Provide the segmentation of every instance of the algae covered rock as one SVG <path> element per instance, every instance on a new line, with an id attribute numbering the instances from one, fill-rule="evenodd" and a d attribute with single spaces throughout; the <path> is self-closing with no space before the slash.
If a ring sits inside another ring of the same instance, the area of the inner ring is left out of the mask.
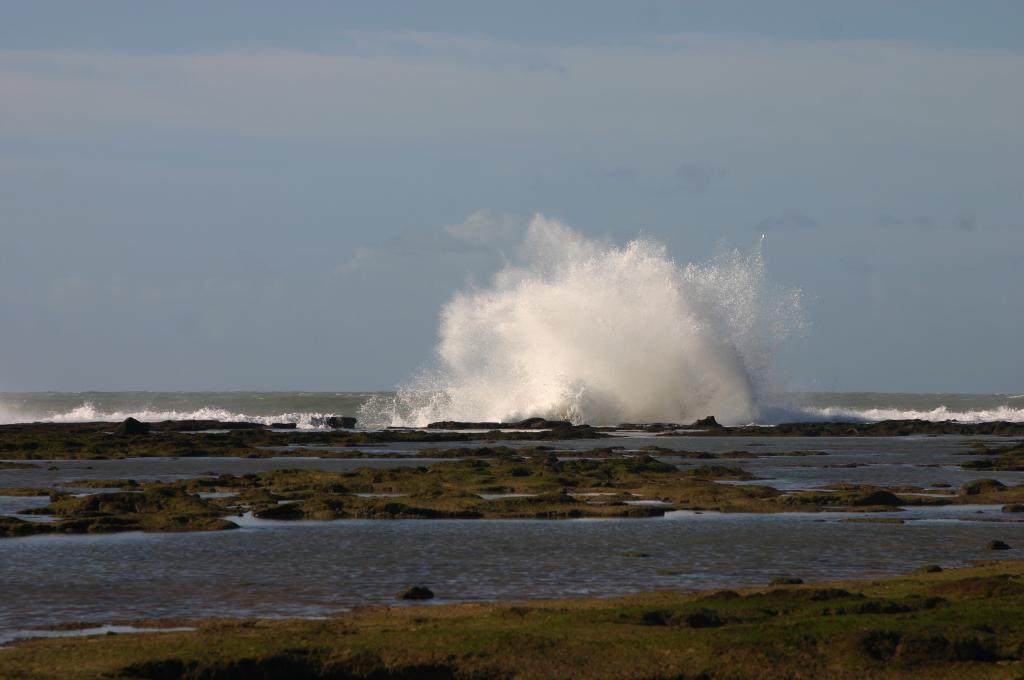
<path id="1" fill-rule="evenodd" d="M 901 505 L 901 501 L 898 496 L 888 491 L 882 490 L 869 491 L 856 495 L 849 499 L 849 505 L 854 506 L 880 506 L 895 507 Z"/>
<path id="2" fill-rule="evenodd" d="M 26 536 L 49 532 L 53 529 L 49 523 L 33 522 L 23 520 L 18 518 L 6 516 L 0 516 L 0 536 L 5 537 L 11 537 Z"/>
<path id="3" fill-rule="evenodd" d="M 65 496 L 53 502 L 46 510 L 62 519 L 54 525 L 54 530 L 69 533 L 102 533 L 137 530 L 160 532 L 199 531 L 213 531 L 236 528 L 236 523 L 223 519 L 224 509 L 180 487 L 153 485 L 140 492 L 97 493 L 82 497 Z"/>
<path id="4" fill-rule="evenodd" d="M 701 465 L 689 471 L 687 475 L 697 479 L 712 479 L 740 480 L 744 481 L 758 479 L 755 475 L 742 468 L 718 465 Z"/>
<path id="5" fill-rule="evenodd" d="M 963 484 L 960 488 L 958 493 L 962 496 L 977 495 L 1005 490 L 1007 488 L 1005 484 L 995 479 L 979 479 Z"/>
<path id="6" fill-rule="evenodd" d="M 295 503 L 282 503 L 258 510 L 254 511 L 253 515 L 259 519 L 282 520 L 297 520 L 305 518 L 305 511 Z"/>

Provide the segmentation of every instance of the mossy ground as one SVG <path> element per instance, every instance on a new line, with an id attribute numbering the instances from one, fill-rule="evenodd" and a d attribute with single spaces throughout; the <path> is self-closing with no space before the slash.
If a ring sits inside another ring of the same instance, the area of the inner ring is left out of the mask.
<path id="1" fill-rule="evenodd" d="M 11 461 L 70 459 L 102 459 L 161 456 L 172 457 L 219 456 L 265 457 L 309 454 L 307 447 L 327 446 L 352 449 L 330 452 L 317 449 L 315 454 L 322 457 L 362 457 L 368 455 L 389 455 L 357 450 L 362 447 L 399 442 L 436 443 L 440 447 L 452 442 L 512 441 L 520 440 L 552 441 L 607 438 L 612 428 L 579 427 L 517 431 L 492 431 L 486 432 L 402 430 L 366 431 L 344 430 L 324 431 L 272 430 L 253 424 L 222 432 L 188 430 L 216 429 L 220 424 L 214 421 L 190 425 L 184 422 L 153 423 L 149 434 L 131 435 L 114 434 L 119 423 L 35 423 L 0 425 L 0 459 Z M 884 421 L 870 424 L 833 423 L 794 423 L 771 426 L 720 427 L 686 432 L 688 436 L 741 437 L 907 436 L 912 435 L 987 435 L 1024 436 L 1024 424 L 1003 422 L 968 424 L 951 422 L 933 423 L 926 421 Z M 720 454 L 697 452 L 673 452 L 680 456 L 702 458 L 783 455 L 737 451 Z M 818 455 L 818 450 L 789 452 L 784 455 Z M 447 454 L 458 458 L 459 450 L 450 450 Z M 679 432 L 670 429 L 662 434 L 674 436 Z M 289 447 L 276 450 L 266 447 Z"/>
<path id="2" fill-rule="evenodd" d="M 846 582 L 707 593 L 652 593 L 620 598 L 489 604 L 361 608 L 328 620 L 248 620 L 191 622 L 197 631 L 25 640 L 0 651 L 0 677 L 36 679 L 139 678 L 614 678 L 769 678 L 1017 678 L 1024 674 L 1024 562 L 1004 562 L 868 582 Z M 181 626 L 179 621 L 151 623 Z"/>
<path id="3" fill-rule="evenodd" d="M 966 454 L 975 456 L 961 465 L 963 469 L 978 470 L 1011 471 L 1024 471 L 1024 442 L 1017 442 L 1012 444 L 1000 446 L 992 446 L 976 442 Z"/>
<path id="4" fill-rule="evenodd" d="M 438 443 L 486 441 L 601 439 L 609 435 L 586 427 L 551 430 L 488 432 L 449 432 L 406 430 L 368 431 L 339 430 L 331 431 L 276 431 L 257 426 L 224 431 L 182 431 L 179 423 L 170 421 L 165 424 L 155 424 L 149 434 L 121 435 L 115 433 L 117 423 L 41 423 L 0 425 L 0 460 L 17 461 L 50 460 L 95 460 L 140 457 L 193 457 L 216 456 L 253 457 L 308 456 L 310 451 L 301 447 L 354 447 L 349 451 L 316 451 L 316 455 L 323 457 L 358 457 L 383 455 L 370 451 L 358 451 L 357 447 L 399 442 Z"/>
<path id="5" fill-rule="evenodd" d="M 561 460 L 553 452 L 535 452 L 531 455 L 506 453 L 482 459 L 462 459 L 415 467 L 361 468 L 346 473 L 292 468 L 240 476 L 224 475 L 162 483 L 127 480 L 96 480 L 92 484 L 123 489 L 84 496 L 69 495 L 50 488 L 10 490 L 25 495 L 50 494 L 50 505 L 25 512 L 57 516 L 57 523 L 28 522 L 10 517 L 0 518 L 0 535 L 15 536 L 49 532 L 88 533 L 137 530 L 152 531 L 188 531 L 229 529 L 237 526 L 229 519 L 249 511 L 264 519 L 294 520 L 309 519 L 512 518 L 557 519 L 593 517 L 652 517 L 674 509 L 729 512 L 895 512 L 909 504 L 995 503 L 1009 505 L 1024 502 L 1024 487 L 1008 487 L 990 479 L 966 483 L 959 493 L 941 497 L 912 495 L 922 489 L 839 484 L 821 490 L 784 493 L 772 487 L 754 483 L 725 484 L 721 481 L 750 481 L 755 477 L 743 468 L 709 465 L 681 469 L 646 455 L 611 458 Z M 218 492 L 229 497 L 199 497 L 200 492 Z"/>

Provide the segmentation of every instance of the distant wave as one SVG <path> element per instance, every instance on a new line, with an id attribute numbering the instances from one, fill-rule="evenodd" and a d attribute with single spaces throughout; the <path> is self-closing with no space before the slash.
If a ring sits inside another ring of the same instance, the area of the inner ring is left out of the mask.
<path id="1" fill-rule="evenodd" d="M 911 409 L 887 407 L 865 408 L 854 408 L 834 406 L 807 407 L 797 410 L 773 414 L 772 422 L 795 421 L 830 421 L 875 422 L 886 420 L 902 420 L 917 419 L 937 422 L 951 420 L 967 423 L 973 423 L 999 421 L 1024 422 L 1024 408 L 1014 408 L 1007 406 L 1000 406 L 988 409 L 966 410 L 957 410 L 941 406 L 930 409 Z"/>
<path id="2" fill-rule="evenodd" d="M 90 401 L 86 401 L 77 406 L 63 410 L 48 410 L 18 405 L 0 403 L 0 423 L 48 422 L 63 423 L 88 422 L 118 422 L 130 417 L 147 422 L 157 422 L 167 420 L 208 420 L 253 422 L 269 425 L 275 423 L 295 423 L 298 429 L 311 430 L 322 429 L 323 419 L 341 414 L 335 412 L 309 411 L 282 411 L 277 413 L 260 415 L 214 406 L 202 406 L 192 409 L 155 408 L 144 404 L 136 406 L 116 408 L 104 408 Z M 951 420 L 966 423 L 973 423 L 997 421 L 1024 422 L 1024 408 L 1010 405 L 995 405 L 985 408 L 952 408 L 942 405 L 931 408 L 913 408 L 885 405 L 857 407 L 832 405 L 804 406 L 791 405 L 787 407 L 764 407 L 754 422 L 763 425 L 772 425 L 785 422 L 870 422 L 917 419 L 936 422 Z M 366 418 L 367 412 L 373 413 L 375 409 L 363 409 L 360 427 L 382 427 L 391 424 L 393 419 L 379 417 L 378 421 Z M 372 405 L 375 399 L 386 400 L 383 396 L 365 395 Z"/>
<path id="3" fill-rule="evenodd" d="M 78 422 L 116 422 L 131 417 L 144 422 L 157 422 L 167 420 L 208 420 L 253 422 L 268 425 L 275 423 L 295 423 L 298 429 L 322 429 L 321 423 L 323 419 L 339 414 L 310 412 L 284 413 L 269 415 L 254 415 L 213 407 L 204 407 L 189 411 L 138 409 L 104 411 L 88 401 L 79 406 L 67 411 L 42 414 L 26 412 L 6 407 L 0 407 L 0 423 L 33 422 L 73 423 Z"/>

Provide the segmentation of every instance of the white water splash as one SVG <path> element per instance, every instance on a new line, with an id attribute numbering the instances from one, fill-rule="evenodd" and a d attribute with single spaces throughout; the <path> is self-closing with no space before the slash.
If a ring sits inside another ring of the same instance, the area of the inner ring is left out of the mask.
<path id="1" fill-rule="evenodd" d="M 505 267 L 487 288 L 460 292 L 442 309 L 437 367 L 398 390 L 397 398 L 371 400 L 360 412 L 361 422 L 419 427 L 436 420 L 506 421 L 538 416 L 599 424 L 663 421 L 688 422 L 711 414 L 728 424 L 755 421 L 769 382 L 771 347 L 799 324 L 799 291 L 775 291 L 766 285 L 760 251 L 748 256 L 734 252 L 705 264 L 681 267 L 668 256 L 665 247 L 648 239 L 637 239 L 620 248 L 589 240 L 560 222 L 536 216 L 528 229 L 522 265 Z"/>

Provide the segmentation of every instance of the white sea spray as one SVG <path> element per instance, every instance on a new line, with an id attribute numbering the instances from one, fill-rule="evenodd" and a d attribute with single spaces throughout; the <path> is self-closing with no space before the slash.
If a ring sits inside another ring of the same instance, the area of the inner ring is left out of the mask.
<path id="1" fill-rule="evenodd" d="M 688 422 L 711 414 L 727 424 L 755 421 L 772 386 L 771 349 L 801 324 L 799 291 L 774 289 L 766 281 L 761 252 L 724 254 L 705 264 L 678 265 L 661 244 L 642 237 L 620 247 L 588 239 L 561 222 L 537 215 L 528 228 L 521 262 L 507 266 L 486 287 L 458 292 L 441 312 L 436 364 L 399 389 L 395 397 L 370 400 L 361 411 L 361 421 L 419 427 L 436 420 L 505 421 L 537 416 L 597 424 L 661 421 Z"/>

